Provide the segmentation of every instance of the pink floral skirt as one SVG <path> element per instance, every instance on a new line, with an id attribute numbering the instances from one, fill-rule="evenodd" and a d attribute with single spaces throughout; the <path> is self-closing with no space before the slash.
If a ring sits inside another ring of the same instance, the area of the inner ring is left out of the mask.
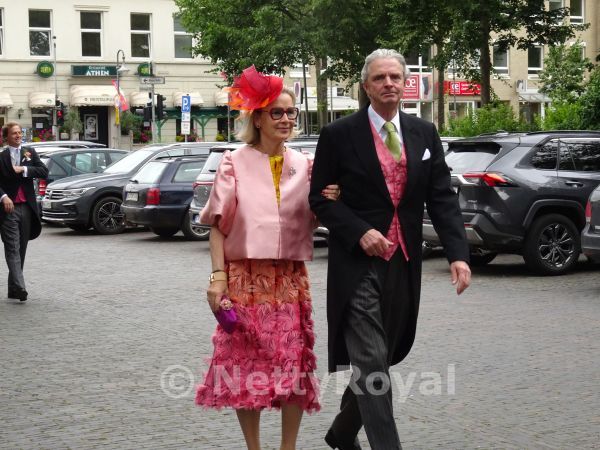
<path id="1" fill-rule="evenodd" d="M 213 337 L 214 353 L 203 384 L 197 387 L 196 403 L 204 407 L 260 410 L 266 408 L 280 408 L 282 403 L 295 403 L 307 412 L 319 411 L 320 407 L 318 400 L 318 380 L 313 373 L 316 368 L 316 358 L 313 352 L 314 338 L 311 301 L 306 266 L 300 261 L 262 260 L 241 260 L 228 263 L 227 270 L 229 277 L 228 292 L 238 316 L 238 323 L 233 333 L 228 334 L 218 325 Z"/>

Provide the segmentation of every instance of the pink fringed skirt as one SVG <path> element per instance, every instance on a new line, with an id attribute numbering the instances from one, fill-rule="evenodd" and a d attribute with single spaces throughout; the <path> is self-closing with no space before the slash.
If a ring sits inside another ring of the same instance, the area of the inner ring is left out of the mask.
<path id="1" fill-rule="evenodd" d="M 238 322 L 233 334 L 228 334 L 218 325 L 213 337 L 214 353 L 204 383 L 198 386 L 196 400 L 197 405 L 214 408 L 231 407 L 235 409 L 249 409 L 280 408 L 282 403 L 295 403 L 307 412 L 319 411 L 318 380 L 313 373 L 316 368 L 316 359 L 313 352 L 314 338 L 311 301 L 306 266 L 300 261 L 262 260 L 242 260 L 229 263 L 227 269 L 229 277 L 228 290 L 238 317 Z"/>

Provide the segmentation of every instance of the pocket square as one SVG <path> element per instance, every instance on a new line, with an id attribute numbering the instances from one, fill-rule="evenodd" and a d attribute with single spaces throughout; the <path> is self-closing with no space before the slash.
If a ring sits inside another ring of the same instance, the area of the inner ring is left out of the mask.
<path id="1" fill-rule="evenodd" d="M 423 155 L 422 160 L 424 161 L 430 159 L 430 152 L 428 148 L 426 148 Z"/>

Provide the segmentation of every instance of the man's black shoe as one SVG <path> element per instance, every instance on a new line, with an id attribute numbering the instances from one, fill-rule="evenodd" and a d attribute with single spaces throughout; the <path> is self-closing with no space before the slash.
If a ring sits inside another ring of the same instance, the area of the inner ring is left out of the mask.
<path id="1" fill-rule="evenodd" d="M 327 433 L 325 437 L 325 441 L 332 449 L 347 450 L 362 450 L 357 437 L 355 437 L 353 444 L 343 444 L 338 440 L 334 434 L 332 429 L 330 428 Z"/>
<path id="2" fill-rule="evenodd" d="M 26 301 L 28 296 L 28 294 L 26 290 L 16 288 L 18 289 L 12 289 L 8 291 L 8 298 L 17 299 L 21 301 Z"/>

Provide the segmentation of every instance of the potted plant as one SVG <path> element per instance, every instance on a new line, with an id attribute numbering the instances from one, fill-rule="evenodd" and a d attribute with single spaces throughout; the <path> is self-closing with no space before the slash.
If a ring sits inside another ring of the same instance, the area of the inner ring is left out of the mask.
<path id="1" fill-rule="evenodd" d="M 79 140 L 79 135 L 83 130 L 83 124 L 79 116 L 77 109 L 71 107 L 66 115 L 64 123 L 62 128 L 64 128 L 65 132 L 69 134 L 72 140 Z"/>

